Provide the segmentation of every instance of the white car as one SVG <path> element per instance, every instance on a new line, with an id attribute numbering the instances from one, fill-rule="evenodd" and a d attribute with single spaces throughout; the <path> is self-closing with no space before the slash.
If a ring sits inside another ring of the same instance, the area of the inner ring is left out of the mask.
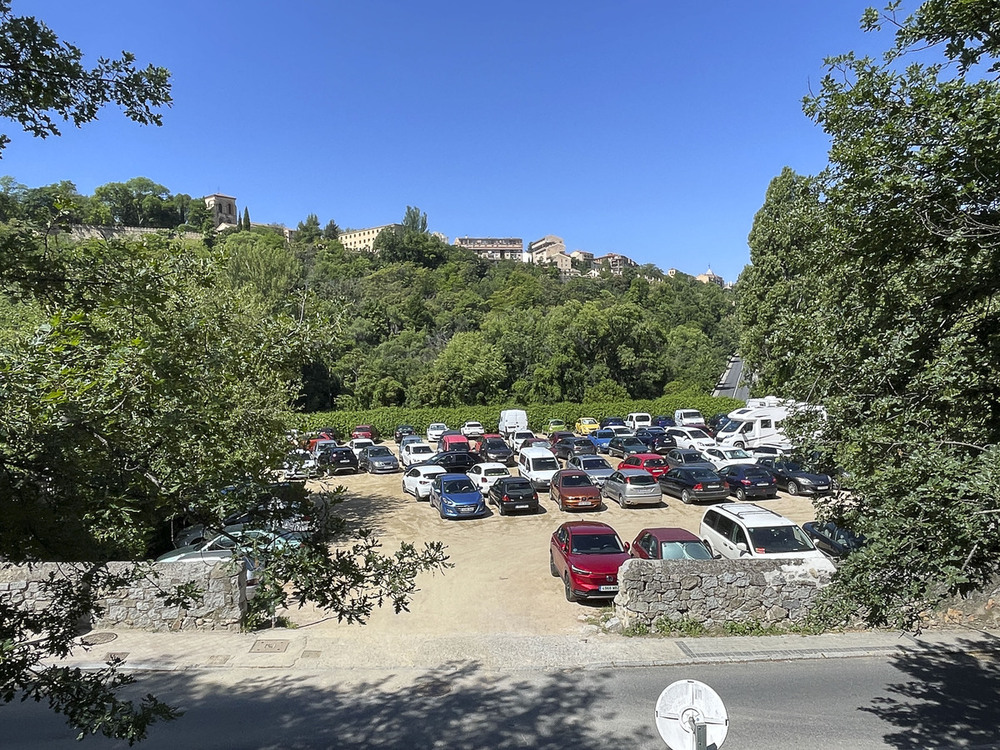
<path id="1" fill-rule="evenodd" d="M 535 437 L 534 433 L 528 430 L 520 430 L 522 431 L 517 431 L 512 434 L 511 439 L 512 447 L 515 452 L 519 452 L 524 442 L 527 440 Z"/>
<path id="2" fill-rule="evenodd" d="M 449 429 L 446 423 L 432 423 L 428 426 L 427 433 L 427 442 L 433 445 L 439 442 L 443 433 Z"/>
<path id="3" fill-rule="evenodd" d="M 717 469 L 738 464 L 754 464 L 758 460 L 742 449 L 723 446 L 711 447 L 701 451 L 701 456 L 710 463 Z"/>
<path id="4" fill-rule="evenodd" d="M 400 448 L 400 461 L 404 467 L 409 467 L 426 461 L 433 457 L 437 453 L 428 443 L 419 441 L 410 442 Z"/>
<path id="5" fill-rule="evenodd" d="M 356 458 L 359 458 L 362 451 L 366 448 L 376 444 L 373 440 L 366 438 L 354 438 L 349 440 L 346 445 L 354 452 Z"/>
<path id="6" fill-rule="evenodd" d="M 467 421 L 461 426 L 460 431 L 466 438 L 473 439 L 481 438 L 485 433 L 485 429 L 481 423 L 477 421 Z"/>
<path id="7" fill-rule="evenodd" d="M 408 469 L 403 473 L 402 482 L 402 488 L 405 493 L 413 495 L 418 500 L 428 500 L 432 480 L 437 476 L 448 473 L 448 468 L 436 465 L 417 465 Z"/>
<path id="8" fill-rule="evenodd" d="M 630 428 L 626 426 L 616 425 L 609 428 L 615 433 L 615 437 L 629 437 L 634 435 L 634 431 Z"/>
<path id="9" fill-rule="evenodd" d="M 256 544 L 258 550 L 275 549 L 286 547 L 295 547 L 301 544 L 301 534 L 282 530 L 277 532 L 260 529 L 246 529 L 242 523 L 224 528 L 224 533 L 196 544 L 181 547 L 157 557 L 155 562 L 179 562 L 193 560 L 214 561 L 231 559 L 234 555 L 250 553 Z"/>
<path id="10" fill-rule="evenodd" d="M 807 534 L 793 522 L 769 509 L 752 503 L 724 503 L 710 506 L 703 515 L 698 534 L 714 554 L 726 559 L 801 559 L 819 571 L 835 572 L 835 566 L 813 543 Z"/>
<path id="11" fill-rule="evenodd" d="M 701 429 L 688 427 L 671 427 L 666 429 L 666 433 L 674 438 L 677 448 L 690 449 L 701 451 L 717 446 L 717 444 L 713 438 Z"/>
<path id="12" fill-rule="evenodd" d="M 496 462 L 485 462 L 471 466 L 466 473 L 480 491 L 485 495 L 499 479 L 511 476 L 509 469 L 503 464 Z"/>
<path id="13" fill-rule="evenodd" d="M 301 481 L 318 476 L 319 472 L 317 462 L 308 451 L 300 449 L 289 453 L 278 473 L 281 481 Z"/>

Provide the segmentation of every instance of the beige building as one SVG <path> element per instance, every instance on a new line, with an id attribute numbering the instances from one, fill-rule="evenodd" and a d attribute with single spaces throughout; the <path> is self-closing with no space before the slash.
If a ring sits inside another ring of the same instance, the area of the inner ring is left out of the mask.
<path id="1" fill-rule="evenodd" d="M 552 235 L 547 236 L 529 243 L 526 255 L 526 261 L 538 264 L 544 264 L 549 263 L 552 257 L 559 254 L 565 254 L 566 248 L 564 241 L 559 237 Z"/>
<path id="2" fill-rule="evenodd" d="M 217 229 L 224 228 L 237 225 L 239 216 L 237 210 L 235 197 L 219 194 L 213 194 L 204 197 L 205 203 L 212 217 L 214 226 Z"/>
<path id="3" fill-rule="evenodd" d="M 616 253 L 608 253 L 604 255 L 595 257 L 593 261 L 594 265 L 593 273 L 597 276 L 606 266 L 613 275 L 622 275 L 625 268 L 634 267 L 639 266 L 636 262 L 626 256 Z"/>
<path id="4" fill-rule="evenodd" d="M 386 230 L 397 232 L 402 231 L 402 225 L 397 223 L 364 229 L 344 232 L 339 235 L 339 240 L 345 248 L 356 251 L 373 252 L 373 248 L 374 242 L 381 231 Z"/>
<path id="5" fill-rule="evenodd" d="M 706 272 L 695 277 L 699 281 L 703 283 L 713 283 L 721 287 L 725 286 L 723 278 L 713 273 L 712 269 L 709 267 Z"/>
<path id="6" fill-rule="evenodd" d="M 476 252 L 478 256 L 484 259 L 496 261 L 503 260 L 512 260 L 521 261 L 524 253 L 524 244 L 522 238 L 487 238 L 461 237 L 455 239 L 453 244 Z"/>

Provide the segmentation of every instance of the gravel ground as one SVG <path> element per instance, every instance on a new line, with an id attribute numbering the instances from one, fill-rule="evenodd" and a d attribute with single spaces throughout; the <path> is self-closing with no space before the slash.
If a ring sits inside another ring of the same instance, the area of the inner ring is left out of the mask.
<path id="1" fill-rule="evenodd" d="M 383 539 L 385 551 L 392 552 L 402 540 L 418 543 L 434 540 L 444 542 L 453 567 L 442 574 L 422 574 L 409 611 L 396 615 L 390 610 L 376 610 L 365 628 L 375 638 L 384 634 L 482 635 L 485 639 L 494 634 L 550 635 L 579 633 L 587 616 L 599 613 L 601 605 L 567 603 L 562 585 L 548 573 L 548 543 L 550 535 L 564 520 L 591 519 L 609 523 L 628 543 L 645 527 L 681 527 L 696 533 L 705 505 L 686 505 L 667 495 L 658 507 L 620 508 L 617 504 L 605 505 L 599 512 L 561 512 L 544 491 L 539 493 L 541 510 L 533 515 L 500 516 L 492 505 L 488 516 L 477 519 L 442 520 L 426 501 L 418 502 L 401 490 L 401 472 L 388 475 L 359 474 L 309 483 L 311 488 L 345 486 L 348 498 L 337 510 L 351 521 L 375 530 Z M 758 501 L 800 524 L 815 518 L 811 500 L 781 493 L 777 499 Z M 314 629 L 331 630 L 362 627 L 340 624 L 314 609 L 306 608 L 287 613 L 291 622 Z"/>

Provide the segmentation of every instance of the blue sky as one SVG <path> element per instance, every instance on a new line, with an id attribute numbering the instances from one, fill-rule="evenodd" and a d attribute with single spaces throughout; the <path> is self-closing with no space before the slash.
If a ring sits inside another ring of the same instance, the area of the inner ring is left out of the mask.
<path id="1" fill-rule="evenodd" d="M 890 40 L 860 33 L 857 22 L 869 1 L 721 0 L 712 3 L 513 0 L 505 3 L 367 0 L 355 2 L 141 2 L 118 0 L 65 3 L 14 1 L 15 14 L 35 14 L 93 59 L 129 51 L 172 72 L 174 102 L 160 128 L 139 127 L 110 110 L 81 130 L 67 126 L 62 137 L 38 141 L 4 124 L 12 140 L 0 163 L 0 171 L 31 187 L 69 179 L 85 194 L 104 183 L 145 175 L 176 193 L 234 195 L 255 221 L 295 225 L 310 213 L 353 229 L 400 221 L 408 204 L 427 212 L 430 228 L 449 236 L 518 236 L 527 242 L 549 233 L 563 237 L 569 250 L 624 253 L 637 261 L 698 274 L 708 267 L 732 281 L 750 259 L 745 239 L 770 179 L 785 166 L 812 174 L 826 163 L 827 138 L 801 111 L 801 99 L 823 76 L 822 58 L 852 49 L 871 52 L 885 48 Z"/>

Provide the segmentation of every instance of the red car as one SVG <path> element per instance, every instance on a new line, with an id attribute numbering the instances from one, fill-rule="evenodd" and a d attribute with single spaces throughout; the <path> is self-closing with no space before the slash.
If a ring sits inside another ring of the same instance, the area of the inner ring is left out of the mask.
<path id="1" fill-rule="evenodd" d="M 378 433 L 376 428 L 371 425 L 358 425 L 351 431 L 351 438 L 366 438 L 374 441 L 378 441 Z"/>
<path id="2" fill-rule="evenodd" d="M 600 510 L 602 503 L 600 489 L 584 471 L 575 469 L 565 469 L 556 472 L 552 477 L 549 489 L 550 497 L 553 501 L 557 502 L 560 510 L 577 509 L 587 509 Z"/>
<path id="3" fill-rule="evenodd" d="M 713 556 L 703 541 L 696 535 L 686 530 L 678 528 L 646 528 L 638 533 L 629 550 L 631 557 L 642 559 L 678 559 L 711 560 Z"/>
<path id="4" fill-rule="evenodd" d="M 645 470 L 651 474 L 657 479 L 668 471 L 671 467 L 663 456 L 653 453 L 639 453 L 627 456 L 619 465 L 619 469 L 629 468 Z"/>
<path id="5" fill-rule="evenodd" d="M 613 598 L 618 592 L 618 567 L 629 558 L 629 545 L 622 542 L 615 530 L 607 524 L 596 522 L 575 521 L 562 524 L 552 535 L 550 541 L 550 571 L 552 575 L 563 580 L 567 600 L 571 602 L 583 600 Z"/>

